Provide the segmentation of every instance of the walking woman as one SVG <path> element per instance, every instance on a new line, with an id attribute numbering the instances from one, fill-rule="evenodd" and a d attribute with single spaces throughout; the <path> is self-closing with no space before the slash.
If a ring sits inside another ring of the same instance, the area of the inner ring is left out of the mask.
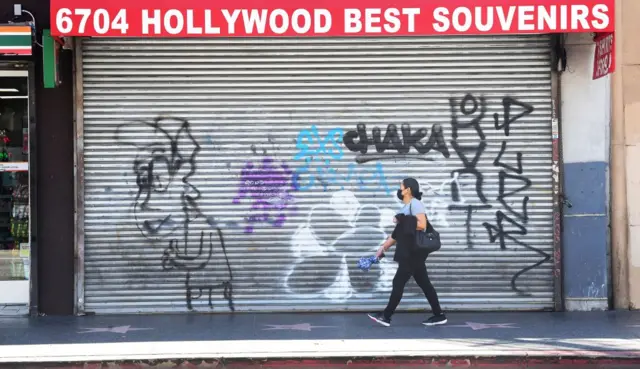
<path id="1" fill-rule="evenodd" d="M 371 319 L 380 324 L 387 327 L 391 325 L 391 318 L 401 300 L 406 284 L 412 276 L 424 293 L 430 305 L 434 315 L 421 324 L 428 326 L 444 324 L 448 321 L 441 309 L 436 291 L 428 276 L 426 265 L 427 254 L 422 253 L 409 245 L 398 243 L 393 260 L 399 264 L 393 282 L 391 295 L 387 306 L 383 312 L 368 315 Z M 424 206 L 421 201 L 422 194 L 419 190 L 419 183 L 414 178 L 407 178 L 402 181 L 400 188 L 397 192 L 397 196 L 403 203 L 400 213 L 406 215 L 414 215 L 417 219 L 416 231 L 424 231 L 427 227 L 427 220 Z M 396 242 L 392 234 L 383 244 L 375 255 L 379 258 Z M 394 217 L 394 223 L 398 219 Z"/>

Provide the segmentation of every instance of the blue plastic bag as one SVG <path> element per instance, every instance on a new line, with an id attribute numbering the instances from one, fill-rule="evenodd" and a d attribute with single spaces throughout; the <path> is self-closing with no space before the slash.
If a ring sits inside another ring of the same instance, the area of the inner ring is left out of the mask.
<path id="1" fill-rule="evenodd" d="M 371 256 L 367 257 L 363 257 L 358 260 L 357 264 L 358 268 L 366 272 L 368 272 L 373 264 L 377 264 L 379 263 L 379 259 L 375 256 Z"/>

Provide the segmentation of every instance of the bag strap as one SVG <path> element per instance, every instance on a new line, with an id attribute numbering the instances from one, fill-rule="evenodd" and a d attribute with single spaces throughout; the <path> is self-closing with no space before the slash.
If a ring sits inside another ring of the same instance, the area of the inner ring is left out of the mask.
<path id="1" fill-rule="evenodd" d="M 425 230 L 424 231 L 424 232 L 431 233 L 435 231 L 435 230 L 432 225 L 430 221 L 429 222 L 427 218 L 427 226 Z"/>

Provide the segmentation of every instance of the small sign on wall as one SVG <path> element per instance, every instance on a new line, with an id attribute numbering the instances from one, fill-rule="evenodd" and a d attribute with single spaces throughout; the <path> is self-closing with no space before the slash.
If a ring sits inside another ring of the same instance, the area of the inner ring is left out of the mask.
<path id="1" fill-rule="evenodd" d="M 594 63 L 593 80 L 595 80 L 605 76 L 615 71 L 615 40 L 613 31 L 606 33 L 597 33 L 594 39 L 596 45 L 595 50 Z"/>

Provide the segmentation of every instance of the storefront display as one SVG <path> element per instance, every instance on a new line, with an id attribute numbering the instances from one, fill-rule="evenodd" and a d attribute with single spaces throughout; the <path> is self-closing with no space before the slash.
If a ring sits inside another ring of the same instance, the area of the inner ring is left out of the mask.
<path id="1" fill-rule="evenodd" d="M 29 300 L 30 252 L 30 200 L 28 164 L 29 160 L 28 134 L 28 100 L 28 75 L 26 71 L 0 71 L 0 288 L 3 292 L 0 296 L 0 303 L 9 304 L 27 304 Z"/>

